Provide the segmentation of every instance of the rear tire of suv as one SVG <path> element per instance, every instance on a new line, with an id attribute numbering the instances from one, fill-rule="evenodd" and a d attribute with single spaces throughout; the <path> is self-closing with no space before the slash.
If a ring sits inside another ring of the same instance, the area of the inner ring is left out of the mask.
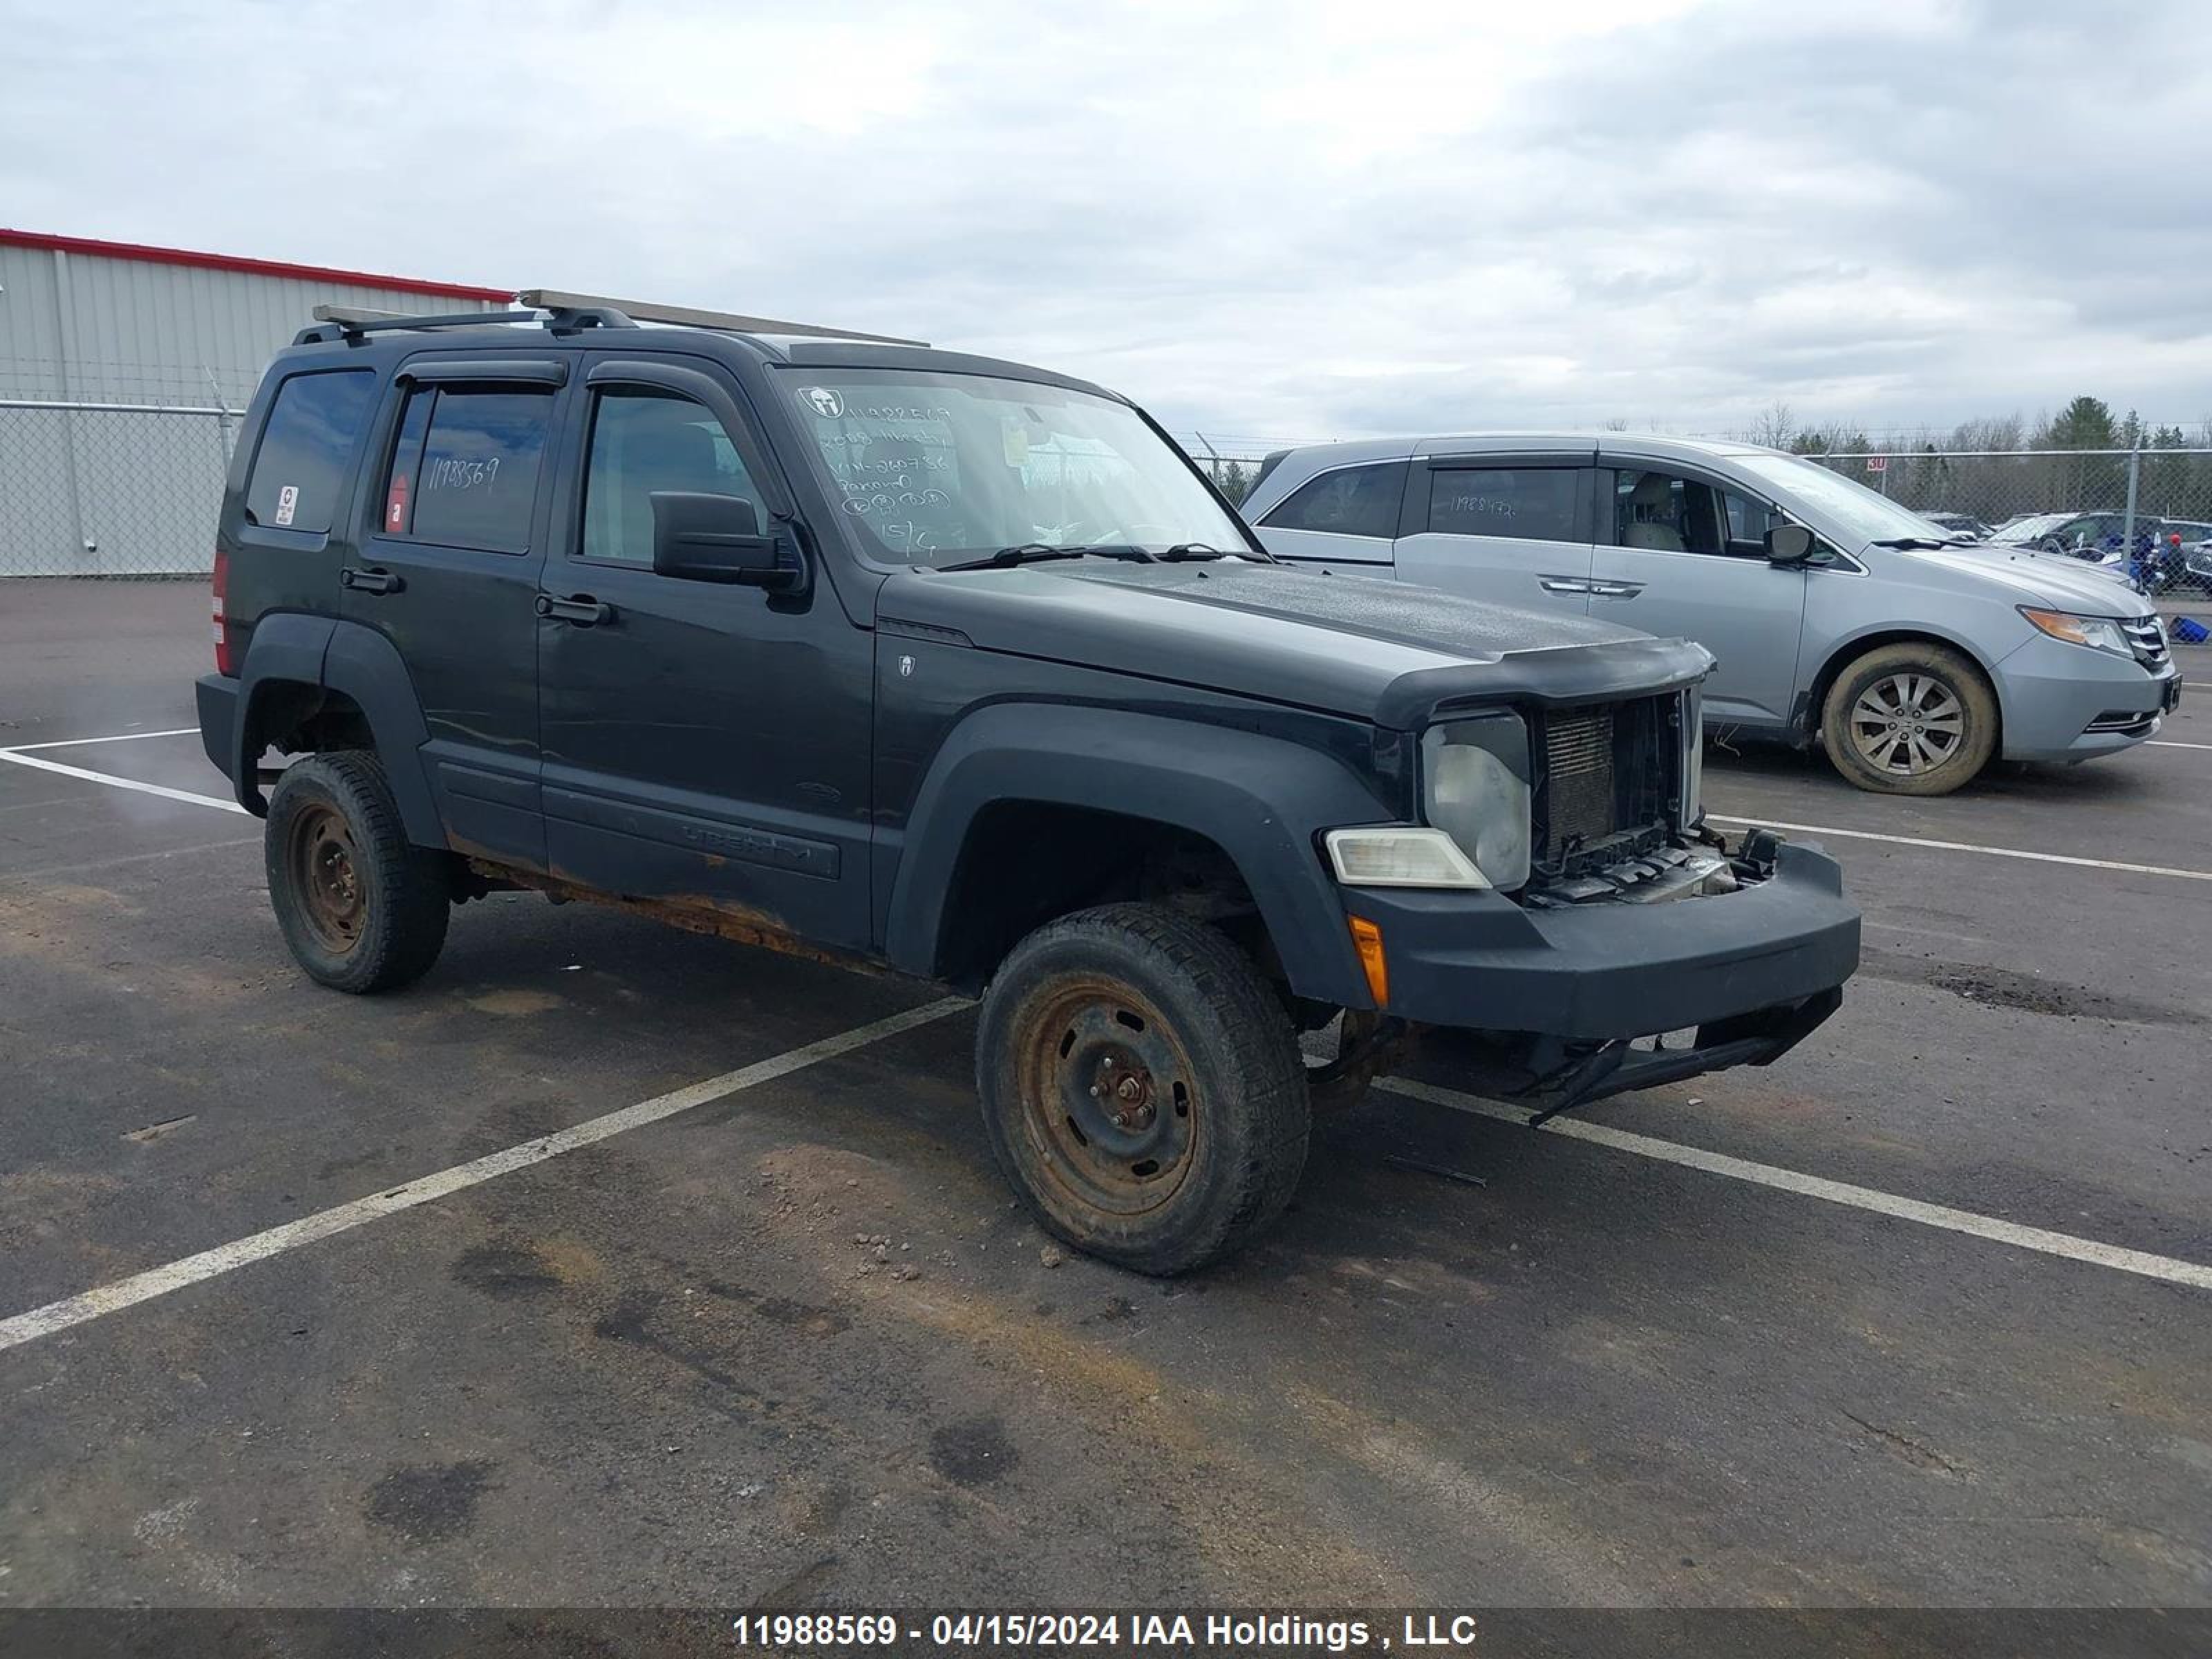
<path id="1" fill-rule="evenodd" d="M 1998 713 L 1994 694 L 1978 668 L 1960 652 L 1931 642 L 1905 641 L 1875 648 L 1839 672 L 1824 702 L 1820 737 L 1831 763 L 1846 781 L 1868 792 L 1923 797 L 1948 794 L 1979 775 L 1994 751 L 1998 734 Z"/>
<path id="2" fill-rule="evenodd" d="M 1297 1186 L 1308 1148 L 1310 1111 L 1303 1058 L 1279 999 L 1246 955 L 1220 933 L 1162 906 L 1121 902 L 1075 914 L 1047 924 L 1024 939 L 1002 965 L 986 995 L 977 1034 L 977 1076 L 985 1124 L 999 1166 L 1042 1225 L 1079 1249 L 1145 1273 L 1170 1276 L 1195 1268 L 1240 1248 L 1282 1211 Z"/>
<path id="3" fill-rule="evenodd" d="M 451 909 L 447 855 L 409 842 L 383 769 L 369 751 L 343 750 L 312 755 L 285 768 L 272 793 L 264 838 L 265 865 L 272 907 L 293 957 L 313 980 L 338 990 L 362 994 L 392 989 L 420 977 L 436 960 L 445 939 Z"/>

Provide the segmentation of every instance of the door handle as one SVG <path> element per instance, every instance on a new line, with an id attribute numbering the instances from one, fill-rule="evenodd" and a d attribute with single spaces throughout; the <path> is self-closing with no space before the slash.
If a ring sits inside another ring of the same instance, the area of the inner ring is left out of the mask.
<path id="1" fill-rule="evenodd" d="M 360 569 L 347 568 L 340 571 L 340 584 L 343 588 L 373 595 L 386 595 L 401 591 L 404 586 L 404 580 L 398 574 L 380 568 Z"/>
<path id="2" fill-rule="evenodd" d="M 1589 583 L 1589 590 L 1594 596 L 1632 599 L 1643 591 L 1644 584 L 1640 583 L 1601 580 Z"/>
<path id="3" fill-rule="evenodd" d="M 565 621 L 581 627 L 590 627 L 611 621 L 616 614 L 611 605 L 598 601 L 587 595 L 577 595 L 560 599 L 541 592 L 535 600 L 535 613 L 540 617 Z"/>
<path id="4" fill-rule="evenodd" d="M 1540 586 L 1548 592 L 1565 594 L 1588 594 L 1593 591 L 1592 585 L 1589 580 L 1562 576 L 1540 576 Z"/>

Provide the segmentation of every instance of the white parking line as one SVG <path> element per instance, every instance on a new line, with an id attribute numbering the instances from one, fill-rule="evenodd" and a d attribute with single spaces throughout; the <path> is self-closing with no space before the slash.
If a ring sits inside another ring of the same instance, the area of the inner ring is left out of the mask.
<path id="1" fill-rule="evenodd" d="M 2200 744 L 2171 740 L 2150 739 L 2146 741 L 2146 746 L 2172 747 L 2195 750 L 2212 750 L 2212 744 Z"/>
<path id="2" fill-rule="evenodd" d="M 2014 1223 L 1564 1116 L 1547 1120 L 1538 1130 L 1705 1172 L 2069 1260 L 2199 1289 L 2212 1290 L 2212 1267 Z M 1389 1079 L 1375 1086 L 1462 1113 L 1522 1126 L 1534 1115 L 1530 1109 L 1415 1081 Z"/>
<path id="3" fill-rule="evenodd" d="M 0 1321 L 0 1350 L 18 1346 L 220 1275 L 626 1133 L 937 1020 L 969 1005 L 966 999 L 949 996 L 364 1198 L 338 1206 Z"/>
<path id="4" fill-rule="evenodd" d="M 18 753 L 50 749 L 186 735 L 198 735 L 200 728 L 195 727 L 149 732 L 134 732 L 74 739 L 51 740 L 11 746 L 2 752 Z"/>
<path id="5" fill-rule="evenodd" d="M 180 802 L 198 805 L 242 814 L 246 811 L 236 801 L 125 778 L 64 764 L 17 750 L 0 750 L 0 761 Z"/>
<path id="6" fill-rule="evenodd" d="M 1825 836 L 1920 848 L 2186 879 L 2212 882 L 2212 871 L 2197 871 L 1937 840 L 1714 813 L 1708 815 L 1716 821 L 1759 826 L 1801 834 Z"/>

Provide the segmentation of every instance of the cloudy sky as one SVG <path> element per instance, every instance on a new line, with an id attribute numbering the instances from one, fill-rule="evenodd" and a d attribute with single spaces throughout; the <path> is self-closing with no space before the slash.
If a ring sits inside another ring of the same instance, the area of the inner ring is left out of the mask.
<path id="1" fill-rule="evenodd" d="M 926 5 L 618 0 L 422 9 L 407 3 L 0 3 L 10 71 L 0 111 L 0 221 L 17 227 L 484 283 L 630 295 L 918 336 L 1073 370 L 1136 396 L 1172 428 L 1237 441 L 1624 420 L 1689 431 L 1737 430 L 1779 398 L 1800 416 L 1893 428 L 2053 406 L 2085 390 L 2161 422 L 2212 416 L 2212 178 L 2203 136 L 2212 99 L 2212 23 L 2203 3 L 1787 4 L 1677 0 L 1332 4 L 935 0 Z"/>

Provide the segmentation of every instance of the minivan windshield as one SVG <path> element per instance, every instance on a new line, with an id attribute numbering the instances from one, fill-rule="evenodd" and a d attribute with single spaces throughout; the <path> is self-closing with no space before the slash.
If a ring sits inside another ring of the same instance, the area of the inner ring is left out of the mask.
<path id="1" fill-rule="evenodd" d="M 956 373 L 814 367 L 791 367 L 781 375 L 812 455 L 864 553 L 887 562 L 932 566 L 970 561 L 1007 549 L 1103 546 L 1158 552 L 1193 544 L 1232 555 L 1249 554 L 1247 535 L 1172 447 L 1129 406 L 1107 398 L 1037 382 Z"/>
<path id="2" fill-rule="evenodd" d="M 1741 465 L 1775 486 L 1782 506 L 1788 509 L 1798 502 L 1834 526 L 1838 540 L 1853 543 L 1853 550 L 1879 541 L 1919 538 L 1939 544 L 1957 539 L 1959 532 L 1947 529 L 1827 467 L 1796 457 L 1776 454 L 1753 454 L 1735 457 Z"/>

